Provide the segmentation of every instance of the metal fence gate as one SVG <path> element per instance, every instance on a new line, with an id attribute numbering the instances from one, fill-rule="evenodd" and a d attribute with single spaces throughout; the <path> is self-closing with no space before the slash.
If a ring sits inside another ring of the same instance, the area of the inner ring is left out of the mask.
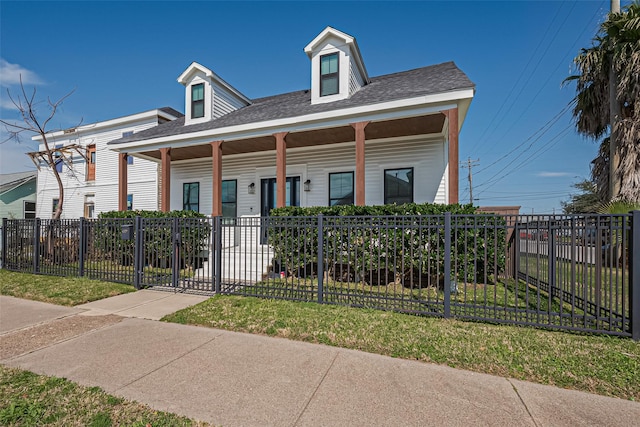
<path id="1" fill-rule="evenodd" d="M 629 336 L 640 340 L 640 210 L 627 215 L 567 215 L 545 216 L 456 215 L 323 217 L 155 218 L 47 220 L 2 220 L 2 268 L 14 271 L 63 276 L 77 276 L 133 284 L 136 288 L 149 287 L 185 292 L 230 294 L 374 308 L 401 312 Z"/>

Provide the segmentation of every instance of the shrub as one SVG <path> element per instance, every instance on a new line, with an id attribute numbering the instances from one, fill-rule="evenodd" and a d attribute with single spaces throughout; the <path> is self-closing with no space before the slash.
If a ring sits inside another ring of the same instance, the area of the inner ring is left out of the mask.
<path id="1" fill-rule="evenodd" d="M 473 205 L 405 204 L 403 205 L 313 207 L 309 208 L 291 207 L 273 209 L 269 221 L 269 243 L 274 249 L 274 259 L 285 267 L 291 275 L 303 276 L 316 273 L 318 257 L 318 215 L 323 213 L 323 242 L 325 266 L 336 281 L 362 281 L 374 285 L 387 285 L 390 281 L 401 280 L 405 282 L 436 285 L 444 283 L 445 212 L 452 212 L 451 253 L 453 278 L 469 281 L 486 281 L 489 275 L 503 272 L 505 264 L 505 222 L 503 218 L 492 214 L 478 214 Z"/>
<path id="2" fill-rule="evenodd" d="M 192 211 L 174 211 L 166 212 L 138 210 L 134 211 L 114 211 L 104 212 L 99 215 L 99 220 L 92 222 L 94 249 L 99 248 L 98 252 L 114 261 L 127 265 L 133 264 L 135 237 L 131 235 L 129 240 L 122 239 L 122 226 L 133 226 L 136 217 L 143 218 L 145 264 L 151 266 L 165 268 L 170 266 L 173 253 L 173 240 L 174 218 L 178 218 L 178 232 L 180 236 L 180 267 L 189 266 L 198 268 L 202 258 L 206 259 L 211 226 L 205 215 Z M 116 221 L 104 221 L 111 218 Z"/>

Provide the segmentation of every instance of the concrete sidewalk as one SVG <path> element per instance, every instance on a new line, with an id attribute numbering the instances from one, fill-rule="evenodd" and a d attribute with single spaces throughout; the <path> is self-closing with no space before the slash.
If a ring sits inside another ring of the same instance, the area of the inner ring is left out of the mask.
<path id="1" fill-rule="evenodd" d="M 253 335 L 112 315 L 104 304 L 112 304 L 112 310 L 134 314 L 136 305 L 146 314 L 152 301 L 140 302 L 158 295 L 143 296 L 137 293 L 125 298 L 102 300 L 100 309 L 84 307 L 91 316 L 82 316 L 77 308 L 66 308 L 0 296 L 0 342 L 5 343 L 32 336 L 40 328 L 54 328 L 57 323 L 74 321 L 76 333 L 29 349 L 18 348 L 0 360 L 2 364 L 69 379 L 84 385 L 101 387 L 110 393 L 135 400 L 155 408 L 226 426 L 386 425 L 445 426 L 470 425 L 513 426 L 637 425 L 640 415 L 640 404 L 632 402 L 444 367 L 337 348 Z M 176 297 L 176 305 L 185 304 L 187 300 Z M 8 320 L 17 313 L 23 320 Z M 96 321 L 96 327 L 81 326 Z M 163 298 L 165 306 L 171 300 Z"/>

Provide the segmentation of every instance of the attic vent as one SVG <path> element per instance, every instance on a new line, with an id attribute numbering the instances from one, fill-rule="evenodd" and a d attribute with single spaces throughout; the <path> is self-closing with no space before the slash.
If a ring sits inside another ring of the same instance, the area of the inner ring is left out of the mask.
<path id="1" fill-rule="evenodd" d="M 71 128 L 69 129 L 65 129 L 63 132 L 63 134 L 68 134 L 76 132 L 76 128 Z"/>

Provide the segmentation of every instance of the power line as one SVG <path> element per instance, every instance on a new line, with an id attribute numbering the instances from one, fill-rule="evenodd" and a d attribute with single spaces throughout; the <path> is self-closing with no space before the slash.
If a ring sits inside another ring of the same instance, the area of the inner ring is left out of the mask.
<path id="1" fill-rule="evenodd" d="M 589 25 L 585 25 L 583 30 L 575 41 L 572 46 L 562 58 L 562 59 L 555 68 L 552 72 L 548 73 L 548 76 L 546 80 L 539 88 L 535 95 L 526 103 L 526 107 L 522 109 L 521 114 L 515 120 L 511 121 L 511 126 L 505 131 L 503 135 L 500 139 L 504 138 L 513 128 L 530 108 L 554 75 L 559 68 L 564 64 L 564 60 L 574 51 L 576 46 L 586 31 L 589 27 Z M 602 7 L 596 11 L 590 20 L 589 24 L 595 19 L 602 10 Z"/>
<path id="2" fill-rule="evenodd" d="M 546 87 L 556 71 L 565 63 L 564 61 L 571 53 L 579 42 L 586 31 L 590 28 L 590 24 L 596 19 L 603 9 L 605 1 L 603 1 L 601 6 L 598 8 L 582 31 L 578 36 L 572 46 L 562 58 L 562 59 L 551 73 L 549 73 L 547 78 L 543 85 L 541 85 L 532 99 L 526 105 L 516 120 L 511 121 L 511 124 L 500 139 L 504 138 L 531 107 L 542 91 L 544 87 Z M 491 123 L 485 130 L 480 138 L 479 138 L 470 151 L 471 153 L 475 150 L 490 127 Z M 477 172 L 480 173 L 498 162 L 509 155 L 506 155 Z M 508 96 L 503 103 L 499 111 L 504 107 L 508 101 Z M 553 23 L 558 15 L 560 10 L 559 8 L 554 18 L 551 22 Z M 573 8 L 572 7 L 564 21 L 565 23 Z M 536 65 L 536 70 L 542 59 L 542 56 Z M 554 40 L 560 28 L 559 27 L 553 38 Z M 548 51 L 550 44 L 549 44 L 543 55 Z M 515 88 L 515 84 L 509 95 L 509 97 Z M 542 42 L 543 38 L 536 49 L 536 52 Z M 516 150 L 512 150 L 507 154 L 510 154 Z M 528 64 L 535 55 L 534 53 Z M 518 95 L 519 96 L 523 89 L 522 88 Z M 499 115 L 497 113 L 494 119 Z M 530 77 L 534 74 L 531 72 Z M 515 103 L 515 99 L 512 103 Z M 527 82 L 531 79 L 529 78 Z"/>
<path id="3" fill-rule="evenodd" d="M 472 167 L 475 165 L 479 164 L 479 159 L 473 160 L 469 157 L 466 163 L 462 162 L 461 163 L 461 167 L 464 168 L 468 168 L 468 172 L 469 194 L 469 203 L 473 205 L 473 192 L 472 171 Z"/>
<path id="4" fill-rule="evenodd" d="M 503 175 L 498 177 L 496 176 L 499 174 L 510 166 L 512 166 L 517 158 L 512 161 L 500 171 L 495 174 L 487 181 L 477 186 L 478 187 L 489 185 L 491 186 L 503 179 L 507 176 L 518 170 L 518 168 L 525 164 L 525 163 L 538 157 L 542 154 L 547 151 L 555 145 L 560 139 L 563 136 L 574 126 L 570 124 L 554 136 L 547 143 L 542 146 L 536 151 L 530 154 L 529 156 L 513 167 Z"/>
<path id="5" fill-rule="evenodd" d="M 539 133 L 542 132 L 539 137 L 530 144 L 524 152 L 521 151 L 519 155 L 513 160 L 515 160 L 521 155 L 525 152 L 530 149 L 533 144 L 543 135 L 565 114 L 566 114 L 573 105 L 573 103 L 569 103 L 568 105 L 563 108 L 560 112 L 553 117 L 540 128 L 529 137 L 522 142 L 507 153 L 498 159 L 487 166 L 476 172 L 480 173 L 487 169 L 496 164 L 510 155 L 528 142 L 533 138 Z"/>
<path id="6" fill-rule="evenodd" d="M 493 124 L 500 114 L 524 75 L 524 71 L 528 68 L 531 62 L 535 56 L 546 37 L 548 33 L 552 27 L 562 8 L 563 4 L 561 3 L 556 12 L 555 16 L 550 22 L 543 36 L 534 50 L 534 53 L 530 56 L 528 61 L 524 68 L 522 73 L 519 73 L 519 77 L 512 87 L 499 108 L 485 129 L 485 130 L 477 140 L 473 147 L 471 148 L 470 152 L 473 152 L 484 138 L 487 133 L 492 127 Z"/>

